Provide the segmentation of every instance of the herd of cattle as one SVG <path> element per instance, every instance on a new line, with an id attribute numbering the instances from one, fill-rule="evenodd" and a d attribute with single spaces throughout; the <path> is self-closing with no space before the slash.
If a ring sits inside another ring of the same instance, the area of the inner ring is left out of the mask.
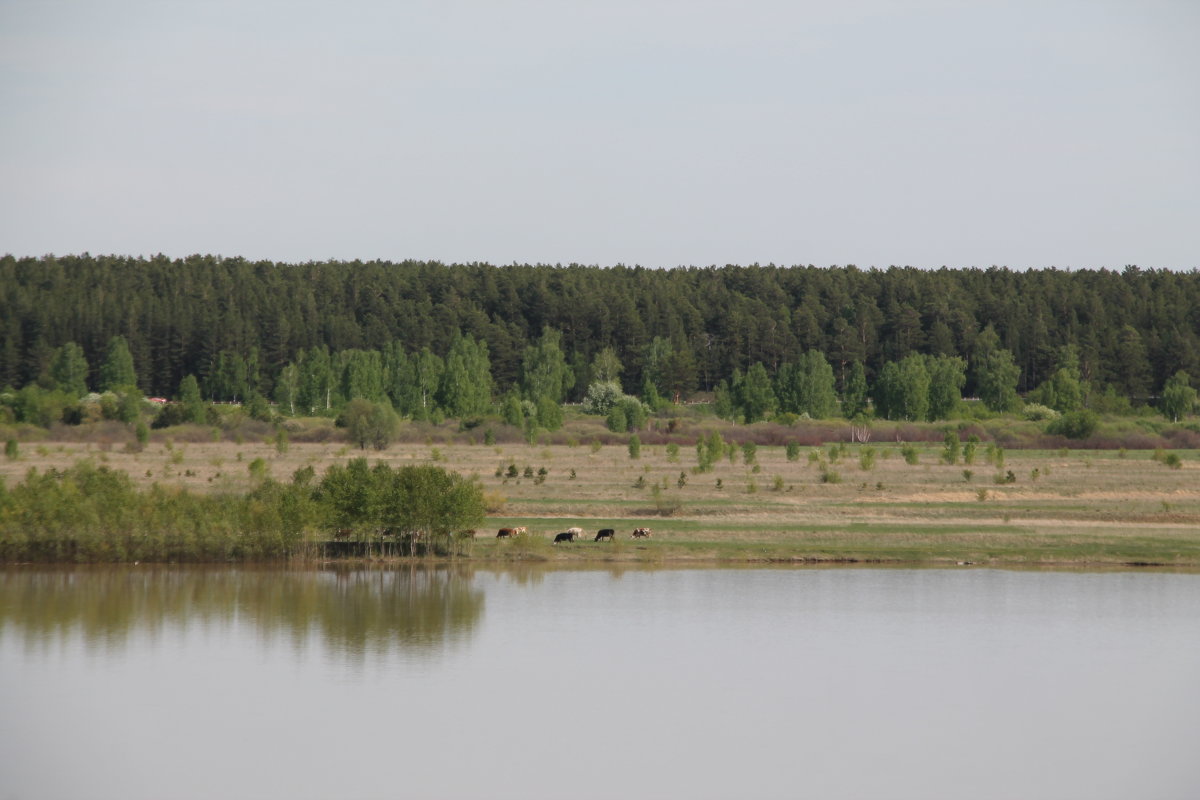
<path id="1" fill-rule="evenodd" d="M 586 537 L 581 527 L 572 527 L 565 531 L 555 534 L 554 543 L 572 542 Z M 528 531 L 526 527 L 500 528 L 496 536 L 497 539 L 513 538 L 519 536 L 527 535 Z M 598 530 L 593 541 L 597 542 L 614 540 L 616 536 L 615 530 L 610 528 Z M 632 538 L 649 538 L 652 534 L 651 528 L 639 527 L 632 531 Z"/>

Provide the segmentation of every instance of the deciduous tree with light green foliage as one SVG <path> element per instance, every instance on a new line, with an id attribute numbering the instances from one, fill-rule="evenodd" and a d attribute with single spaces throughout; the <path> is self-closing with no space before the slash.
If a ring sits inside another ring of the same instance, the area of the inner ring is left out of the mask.
<path id="1" fill-rule="evenodd" d="M 472 336 L 456 336 L 447 355 L 438 395 L 438 402 L 447 415 L 461 419 L 466 418 L 481 417 L 490 411 L 492 404 L 492 382 L 486 342 L 476 342 Z"/>
<path id="2" fill-rule="evenodd" d="M 914 354 L 906 357 L 898 363 L 892 362 L 886 363 L 875 385 L 874 398 L 876 414 L 882 418 L 896 420 L 924 420 L 928 414 L 929 404 L 930 379 L 924 356 Z"/>
<path id="3" fill-rule="evenodd" d="M 930 356 L 927 361 L 929 376 L 929 399 L 927 416 L 930 421 L 951 419 L 955 416 L 961 400 L 961 391 L 966 379 L 965 374 L 965 361 L 961 358 L 949 356 Z"/>
<path id="4" fill-rule="evenodd" d="M 561 347 L 561 333 L 546 326 L 538 342 L 526 348 L 522 365 L 522 387 L 526 397 L 535 403 L 542 397 L 548 398 L 557 404 L 562 402 L 573 383 L 573 376 Z"/>
<path id="5" fill-rule="evenodd" d="M 297 362 L 299 377 L 297 396 L 297 404 L 308 413 L 315 413 L 319 411 L 329 411 L 332 407 L 335 382 L 332 362 L 328 348 L 323 346 L 299 352 Z"/>
<path id="6" fill-rule="evenodd" d="M 1173 422 L 1177 422 L 1192 412 L 1196 402 L 1197 392 L 1190 384 L 1190 377 L 1185 371 L 1178 371 L 1164 383 L 1160 404 L 1160 411 Z"/>
<path id="7" fill-rule="evenodd" d="M 56 389 L 78 397 L 85 395 L 88 391 L 87 382 L 89 367 L 81 347 L 74 342 L 66 342 L 56 353 L 50 368 L 50 377 Z"/>
<path id="8" fill-rule="evenodd" d="M 822 353 L 811 349 L 794 363 L 786 363 L 781 366 L 776 376 L 774 389 L 778 402 L 778 411 L 799 414 L 806 414 L 813 419 L 823 419 L 831 416 L 838 410 L 833 369 Z"/>
<path id="9" fill-rule="evenodd" d="M 1015 410 L 1018 402 L 1016 388 L 1020 374 L 1020 369 L 1016 364 L 1010 351 L 1000 348 L 998 337 L 990 324 L 977 338 L 974 356 L 974 374 L 979 396 L 988 409 L 995 412 L 1003 412 Z"/>
<path id="10" fill-rule="evenodd" d="M 287 413 L 294 416 L 296 412 L 296 402 L 299 386 L 299 371 L 295 364 L 289 363 L 282 368 L 276 382 L 275 401 L 282 409 L 286 409 Z"/>
<path id="11" fill-rule="evenodd" d="M 738 375 L 735 370 L 735 383 L 732 390 L 735 405 L 746 423 L 750 424 L 764 419 L 774 411 L 777 401 L 768 375 L 762 362 L 755 362 L 738 382 Z"/>
<path id="12" fill-rule="evenodd" d="M 385 388 L 385 379 L 382 355 L 379 351 L 351 349 L 339 352 L 337 360 L 340 373 L 341 394 L 345 400 L 364 399 L 377 403 L 384 401 L 386 397 Z"/>
<path id="13" fill-rule="evenodd" d="M 869 390 L 863 365 L 860 361 L 854 361 L 851 365 L 849 374 L 846 379 L 846 383 L 843 394 L 842 413 L 846 419 L 854 419 L 866 414 L 868 408 Z"/>
<path id="14" fill-rule="evenodd" d="M 108 342 L 105 358 L 100 367 L 98 387 L 101 392 L 114 391 L 127 386 L 137 386 L 137 378 L 132 357 L 125 336 L 113 336 Z"/>
<path id="15" fill-rule="evenodd" d="M 615 382 L 619 381 L 623 367 L 613 347 L 609 346 L 603 348 L 594 356 L 591 366 L 591 378 L 593 383 Z"/>

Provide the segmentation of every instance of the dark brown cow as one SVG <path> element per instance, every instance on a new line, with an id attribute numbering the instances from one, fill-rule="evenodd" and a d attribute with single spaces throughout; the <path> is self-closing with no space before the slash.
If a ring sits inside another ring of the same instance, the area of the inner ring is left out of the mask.
<path id="1" fill-rule="evenodd" d="M 633 538 L 650 538 L 652 534 L 651 528 L 643 527 L 633 529 L 635 530 L 631 533 Z"/>
<path id="2" fill-rule="evenodd" d="M 615 529 L 602 529 L 598 531 L 594 540 L 595 542 L 606 541 L 613 541 L 615 537 Z"/>
<path id="3" fill-rule="evenodd" d="M 563 542 L 574 542 L 577 537 L 577 533 L 573 530 L 569 530 L 567 531 L 556 534 L 553 543 L 556 544 Z"/>
<path id="4" fill-rule="evenodd" d="M 495 538 L 510 538 L 515 535 L 514 529 L 505 527 L 507 528 L 500 528 Z"/>

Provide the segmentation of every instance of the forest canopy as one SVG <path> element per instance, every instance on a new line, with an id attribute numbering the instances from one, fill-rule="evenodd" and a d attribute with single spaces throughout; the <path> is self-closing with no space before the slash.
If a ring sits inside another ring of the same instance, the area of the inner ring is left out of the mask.
<path id="1" fill-rule="evenodd" d="M 1045 404 L 1071 405 L 1072 381 L 1137 401 L 1156 395 L 1177 372 L 1200 377 L 1200 274 L 1163 271 L 956 269 L 736 266 L 660 270 L 628 267 L 361 262 L 286 264 L 209 256 L 136 258 L 82 255 L 0 259 L 0 388 L 34 385 L 78 395 L 83 389 L 114 390 L 132 379 L 145 395 L 242 401 L 262 396 L 298 411 L 333 406 L 333 398 L 391 399 L 399 413 L 413 415 L 439 407 L 459 416 L 480 414 L 509 394 L 537 415 L 550 414 L 560 401 L 582 402 L 594 382 L 615 382 L 623 392 L 640 397 L 685 398 L 697 391 L 741 391 L 754 415 L 769 410 L 828 412 L 835 392 L 860 397 L 864 378 L 873 386 L 876 405 L 905 418 L 954 399 L 923 394 L 922 371 L 935 375 L 934 389 L 951 383 L 1002 408 L 1019 392 L 1042 391 Z M 759 364 L 780 390 L 780 398 L 761 397 Z"/>

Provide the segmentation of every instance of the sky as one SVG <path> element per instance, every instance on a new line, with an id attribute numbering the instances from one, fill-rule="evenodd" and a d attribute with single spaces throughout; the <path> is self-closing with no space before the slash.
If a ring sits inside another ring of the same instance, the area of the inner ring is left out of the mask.
<path id="1" fill-rule="evenodd" d="M 1200 268 L 1200 3 L 1195 0 L 602 0 L 280 0 L 0 0 L 0 252 L 21 256 L 74 253 L 183 256 L 202 253 L 291 262 L 364 259 L 673 266 L 740 264 L 1046 268 Z"/>

